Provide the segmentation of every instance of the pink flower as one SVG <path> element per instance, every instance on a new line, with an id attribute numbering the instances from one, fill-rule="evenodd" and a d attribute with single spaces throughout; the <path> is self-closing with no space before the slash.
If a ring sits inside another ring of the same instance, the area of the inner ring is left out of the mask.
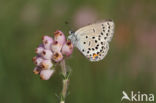
<path id="1" fill-rule="evenodd" d="M 42 38 L 43 44 L 45 48 L 46 49 L 50 49 L 52 42 L 53 44 L 53 39 L 51 37 L 47 36 L 43 36 Z"/>
<path id="2" fill-rule="evenodd" d="M 54 42 L 51 46 L 52 51 L 55 52 L 60 52 L 62 48 L 62 45 L 57 42 L 59 41 L 54 41 Z"/>
<path id="3" fill-rule="evenodd" d="M 52 58 L 55 62 L 60 62 L 63 58 L 63 56 L 61 52 L 55 52 Z"/>
<path id="4" fill-rule="evenodd" d="M 53 65 L 54 64 L 50 61 L 52 60 L 43 60 L 40 65 L 41 68 L 44 69 L 50 69 Z"/>
<path id="5" fill-rule="evenodd" d="M 53 74 L 55 70 L 47 69 L 49 70 L 42 70 L 40 73 L 40 78 L 43 80 L 49 80 L 50 78 Z"/>
<path id="6" fill-rule="evenodd" d="M 64 59 L 63 54 L 67 56 L 70 56 L 72 53 L 73 49 L 73 45 L 70 40 L 68 40 L 66 41 L 65 35 L 59 30 L 57 30 L 54 34 L 54 41 L 52 37 L 48 36 L 43 36 L 42 41 L 43 43 L 39 45 L 36 49 L 35 54 L 36 52 L 37 56 L 33 57 L 33 60 L 36 65 L 36 66 L 33 71 L 35 75 L 36 74 L 40 74 L 40 78 L 43 80 L 47 80 L 51 77 L 55 70 L 50 68 L 53 68 L 53 64 L 54 65 L 59 62 L 60 62 Z"/>
<path id="7" fill-rule="evenodd" d="M 41 56 L 45 59 L 51 59 L 53 54 L 51 50 L 43 50 L 41 55 L 43 55 Z"/>
<path id="8" fill-rule="evenodd" d="M 33 61 L 38 67 L 40 65 L 43 60 L 41 57 L 37 56 L 33 57 Z"/>
<path id="9" fill-rule="evenodd" d="M 38 66 L 34 68 L 33 73 L 35 74 L 39 74 L 41 72 L 42 68 Z"/>
<path id="10" fill-rule="evenodd" d="M 55 33 L 54 31 L 54 39 L 56 42 L 57 40 L 59 44 L 63 45 L 64 44 L 66 39 L 64 33 L 59 30 L 58 29 Z"/>
<path id="11" fill-rule="evenodd" d="M 70 56 L 72 53 L 73 49 L 73 45 L 69 39 L 63 46 L 62 49 L 62 53 L 67 56 Z"/>
<path id="12" fill-rule="evenodd" d="M 35 53 L 40 55 L 44 49 L 43 43 L 42 45 L 41 43 L 37 49 L 36 47 Z"/>

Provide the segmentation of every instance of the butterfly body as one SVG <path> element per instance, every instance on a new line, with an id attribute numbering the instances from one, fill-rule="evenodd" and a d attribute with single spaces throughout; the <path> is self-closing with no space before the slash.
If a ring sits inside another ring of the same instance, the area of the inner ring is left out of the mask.
<path id="1" fill-rule="evenodd" d="M 75 47 L 76 47 L 81 51 L 83 55 L 87 57 L 90 61 L 98 61 L 103 59 L 106 55 L 109 49 L 109 43 L 111 40 L 113 36 L 114 30 L 114 25 L 113 21 L 111 21 L 105 20 L 105 21 L 89 25 L 81 28 L 76 31 L 76 32 L 71 34 L 68 38 L 71 40 Z"/>

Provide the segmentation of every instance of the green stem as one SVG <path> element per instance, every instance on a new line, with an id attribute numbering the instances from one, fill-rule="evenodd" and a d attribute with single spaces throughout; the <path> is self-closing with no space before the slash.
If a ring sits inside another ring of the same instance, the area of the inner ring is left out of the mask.
<path id="1" fill-rule="evenodd" d="M 61 99 L 60 103 L 65 103 L 65 100 L 68 88 L 69 78 L 68 80 L 67 70 L 65 62 L 65 61 L 64 59 L 61 63 L 61 67 L 62 73 L 64 77 L 62 83 L 63 81 L 63 86 L 61 94 Z"/>

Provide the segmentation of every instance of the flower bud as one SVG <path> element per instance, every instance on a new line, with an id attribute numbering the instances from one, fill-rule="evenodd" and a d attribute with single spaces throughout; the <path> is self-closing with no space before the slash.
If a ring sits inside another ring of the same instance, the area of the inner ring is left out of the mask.
<path id="1" fill-rule="evenodd" d="M 57 42 L 59 41 L 54 41 L 54 42 L 51 46 L 52 51 L 55 52 L 60 52 L 61 51 L 62 45 Z"/>
<path id="2" fill-rule="evenodd" d="M 54 32 L 54 40 L 57 41 L 58 41 L 58 43 L 63 45 L 65 42 L 65 37 L 64 33 L 59 30 L 55 31 L 57 32 Z"/>
<path id="3" fill-rule="evenodd" d="M 41 68 L 44 69 L 50 69 L 53 65 L 51 61 L 52 60 L 43 60 L 40 65 Z"/>
<path id="4" fill-rule="evenodd" d="M 52 59 L 56 62 L 58 62 L 62 60 L 63 58 L 63 56 L 61 52 L 55 52 L 53 55 Z"/>
<path id="5" fill-rule="evenodd" d="M 70 56 L 72 53 L 73 49 L 73 45 L 69 39 L 63 46 L 62 49 L 62 53 L 67 56 Z"/>
<path id="6" fill-rule="evenodd" d="M 51 59 L 53 54 L 51 50 L 43 50 L 41 55 L 43 55 L 41 56 L 45 59 Z"/>
<path id="7" fill-rule="evenodd" d="M 40 78 L 43 80 L 49 80 L 50 78 L 53 74 L 55 70 L 47 69 L 49 70 L 42 70 L 40 73 Z"/>
<path id="8" fill-rule="evenodd" d="M 42 68 L 38 66 L 34 68 L 33 73 L 35 74 L 39 74 L 41 72 Z"/>
<path id="9" fill-rule="evenodd" d="M 40 65 L 43 60 L 41 57 L 36 56 L 34 58 L 33 56 L 33 61 L 38 67 Z"/>
<path id="10" fill-rule="evenodd" d="M 45 48 L 39 47 L 35 49 L 37 50 L 35 51 L 37 55 L 38 53 L 40 55 L 44 49 Z"/>
<path id="11" fill-rule="evenodd" d="M 42 38 L 43 44 L 45 48 L 46 49 L 50 49 L 52 42 L 53 44 L 53 39 L 49 36 L 43 36 Z"/>

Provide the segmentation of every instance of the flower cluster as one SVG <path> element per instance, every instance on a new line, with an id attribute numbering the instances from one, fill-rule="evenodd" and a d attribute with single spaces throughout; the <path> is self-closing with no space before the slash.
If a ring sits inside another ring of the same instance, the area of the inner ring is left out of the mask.
<path id="1" fill-rule="evenodd" d="M 36 74 L 39 74 L 41 79 L 43 80 L 47 80 L 50 79 L 50 78 L 55 71 L 54 65 L 57 63 L 61 62 L 64 58 L 66 56 L 70 56 L 72 53 L 73 49 L 73 45 L 70 40 L 66 40 L 64 33 L 59 30 L 56 30 L 58 31 L 54 32 L 54 38 L 53 38 L 49 36 L 43 36 L 42 40 L 42 44 L 41 44 L 37 47 L 35 53 L 36 51 L 37 56 L 33 57 L 33 60 L 36 66 L 33 71 L 35 75 Z"/>

